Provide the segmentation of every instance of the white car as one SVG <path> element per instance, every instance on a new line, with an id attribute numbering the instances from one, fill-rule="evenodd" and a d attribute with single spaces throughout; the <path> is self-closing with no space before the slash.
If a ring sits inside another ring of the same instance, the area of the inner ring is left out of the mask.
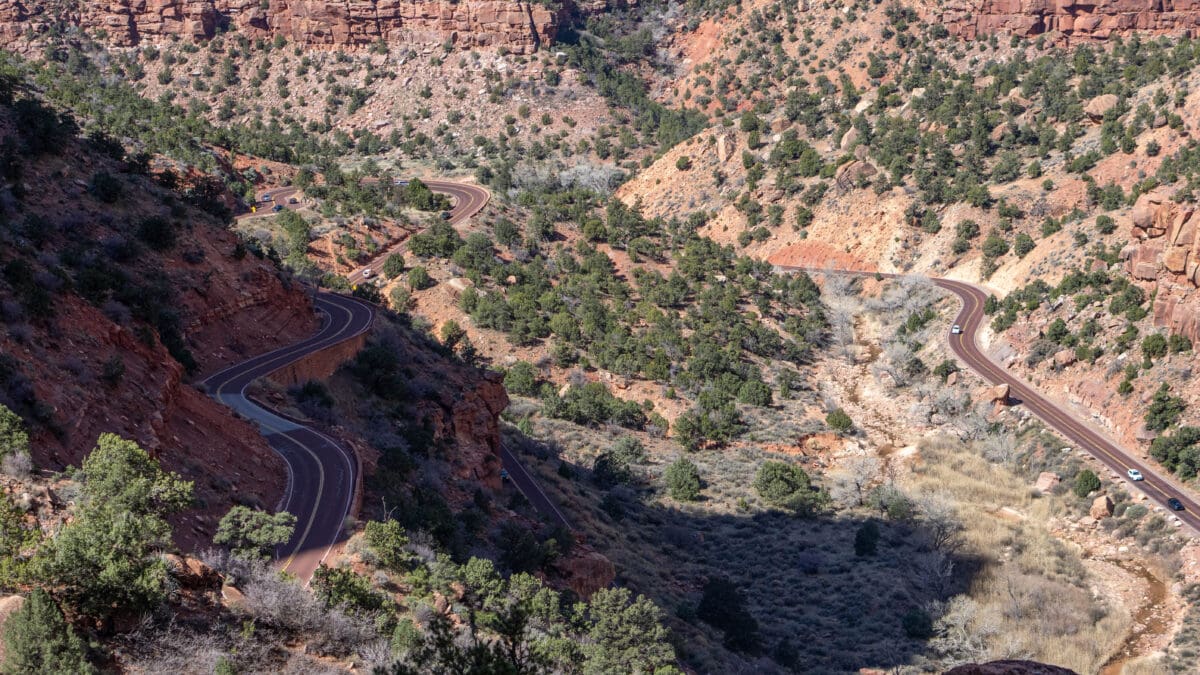
<path id="1" fill-rule="evenodd" d="M 362 275 L 364 279 L 370 279 L 374 271 L 369 268 L 364 268 L 362 271 Z"/>
<path id="2" fill-rule="evenodd" d="M 951 329 L 951 333 L 955 335 L 962 334 L 962 327 L 958 324 L 954 324 Z"/>
<path id="3" fill-rule="evenodd" d="M 1144 477 L 1139 470 L 1135 469 L 1129 469 L 1127 472 L 1129 479 L 1133 481 L 1140 481 L 1144 480 Z"/>

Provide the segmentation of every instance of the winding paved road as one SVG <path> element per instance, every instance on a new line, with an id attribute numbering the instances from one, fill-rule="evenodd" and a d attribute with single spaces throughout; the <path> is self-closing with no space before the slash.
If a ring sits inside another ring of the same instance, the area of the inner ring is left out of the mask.
<path id="1" fill-rule="evenodd" d="M 948 279 L 929 278 L 934 284 L 955 294 L 962 302 L 962 307 L 954 322 L 962 327 L 962 334 L 949 334 L 949 345 L 958 358 L 992 385 L 1008 383 L 1012 402 L 1023 406 L 1049 426 L 1106 465 L 1122 479 L 1126 479 L 1126 471 L 1133 467 L 1144 475 L 1144 480 L 1131 484 L 1142 491 L 1169 515 L 1176 516 L 1195 532 L 1200 532 L 1200 507 L 1187 490 L 1170 477 L 1141 460 L 1138 456 L 1125 450 L 1060 405 L 1041 395 L 1028 384 L 992 360 L 978 344 L 978 334 L 987 317 L 983 309 L 989 293 L 976 285 Z M 1170 511 L 1166 501 L 1173 497 L 1179 499 L 1185 507 L 1184 511 Z M 831 270 L 806 269 L 814 273 L 823 273 Z M 803 268 L 779 267 L 784 270 L 798 270 Z M 881 274 L 888 279 L 901 275 Z M 866 274 L 846 271 L 851 274 Z"/>
<path id="2" fill-rule="evenodd" d="M 297 516 L 297 524 L 291 540 L 275 550 L 282 569 L 306 581 L 343 537 L 345 521 L 351 509 L 358 475 L 357 461 L 352 452 L 320 432 L 251 400 L 245 393 L 252 382 L 311 354 L 362 334 L 370 329 L 375 317 L 375 306 L 355 298 L 328 292 L 318 292 L 314 299 L 315 308 L 324 316 L 321 328 L 310 338 L 252 358 L 210 376 L 203 383 L 209 394 L 258 426 L 272 448 L 284 459 L 287 466 L 287 484 L 282 502 L 275 508 L 285 510 Z M 483 188 L 441 181 L 429 181 L 428 185 L 435 191 L 450 195 L 455 201 L 449 222 L 456 223 L 472 216 L 484 207 L 491 195 Z M 532 481 L 527 472 L 504 450 L 503 463 L 511 473 Z M 258 195 L 260 202 L 266 195 L 285 200 L 295 192 L 295 188 L 274 188 Z M 398 245 L 383 252 L 368 265 L 377 270 L 386 255 L 399 249 Z M 531 498 L 540 511 L 545 506 Z M 361 269 L 356 276 L 361 281 Z"/>

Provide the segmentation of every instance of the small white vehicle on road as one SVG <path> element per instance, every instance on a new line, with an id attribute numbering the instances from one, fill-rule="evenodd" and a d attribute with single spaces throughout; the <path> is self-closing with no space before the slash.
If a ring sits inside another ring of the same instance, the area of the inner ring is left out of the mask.
<path id="1" fill-rule="evenodd" d="M 369 268 L 364 268 L 362 271 L 362 275 L 364 279 L 369 279 L 373 275 L 373 271 Z"/>
<path id="2" fill-rule="evenodd" d="M 1129 479 L 1133 481 L 1140 481 L 1144 480 L 1144 477 L 1139 470 L 1135 469 L 1129 469 L 1127 472 Z"/>
<path id="3" fill-rule="evenodd" d="M 958 324 L 954 324 L 951 329 L 951 333 L 955 335 L 962 334 L 962 327 Z"/>

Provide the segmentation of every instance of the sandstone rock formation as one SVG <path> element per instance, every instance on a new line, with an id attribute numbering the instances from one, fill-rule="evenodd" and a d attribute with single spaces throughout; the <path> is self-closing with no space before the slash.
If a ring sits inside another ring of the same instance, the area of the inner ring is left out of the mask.
<path id="1" fill-rule="evenodd" d="M 932 18 L 944 25 L 952 35 L 970 39 L 983 35 L 998 33 L 1031 36 L 1046 34 L 1073 42 L 1107 38 L 1112 35 L 1137 31 L 1200 36 L 1200 3 L 1195 0 L 1159 0 L 1137 2 L 1129 0 L 1095 0 L 1088 2 L 1073 0 L 951 0 L 937 5 Z"/>
<path id="2" fill-rule="evenodd" d="M 1185 336 L 1195 343 L 1200 337 L 1200 298 L 1195 289 L 1200 288 L 1200 239 L 1197 232 L 1200 219 L 1191 205 L 1173 203 L 1158 191 L 1140 197 L 1129 215 L 1133 236 L 1137 241 L 1121 251 L 1125 271 L 1135 280 L 1157 283 L 1152 311 L 1154 324 Z"/>
<path id="3" fill-rule="evenodd" d="M 211 38 L 220 30 L 234 29 L 252 37 L 282 36 L 308 46 L 348 47 L 365 46 L 380 41 L 390 44 L 436 45 L 449 43 L 465 47 L 502 47 L 524 55 L 553 40 L 559 23 L 557 14 L 544 6 L 512 0 L 467 0 L 459 3 L 448 0 L 343 0 L 323 3 L 312 0 L 273 0 L 269 4 L 254 0 L 107 0 L 64 7 L 56 0 L 0 0 L 0 39 L 7 44 L 29 43 L 53 27 L 75 27 L 94 34 L 108 44 L 123 47 L 175 38 L 197 40 Z"/>

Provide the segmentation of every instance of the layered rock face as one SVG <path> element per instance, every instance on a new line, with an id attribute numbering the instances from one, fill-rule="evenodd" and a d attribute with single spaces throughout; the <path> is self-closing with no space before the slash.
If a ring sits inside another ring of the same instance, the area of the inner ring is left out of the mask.
<path id="1" fill-rule="evenodd" d="M 952 35 L 972 39 L 980 35 L 1000 33 L 1030 36 L 1052 33 L 1072 41 L 1107 38 L 1115 33 L 1123 33 L 1132 31 L 1200 35 L 1200 0 L 1090 0 L 1084 3 L 1073 0 L 952 0 L 938 6 L 934 19 L 945 25 Z"/>
<path id="2" fill-rule="evenodd" d="M 1141 196 L 1131 212 L 1132 232 L 1137 242 L 1126 247 L 1121 253 L 1126 272 L 1138 281 L 1157 281 L 1157 288 L 1153 308 L 1154 324 L 1186 336 L 1195 344 L 1200 336 L 1200 296 L 1195 292 L 1200 286 L 1200 238 L 1197 231 L 1200 227 L 1200 217 L 1190 205 L 1173 203 L 1157 192 Z"/>
<path id="3" fill-rule="evenodd" d="M 233 29 L 252 37 L 273 37 L 278 34 L 303 45 L 353 48 L 381 41 L 391 44 L 433 45 L 450 43 L 463 47 L 504 47 L 516 53 L 527 54 L 552 41 L 558 29 L 558 15 L 543 6 L 507 0 L 431 0 L 343 0 L 325 3 L 311 0 L 272 0 L 268 4 L 257 0 L 111 0 L 83 3 L 76 9 L 67 9 L 54 0 L 0 0 L 0 39 L 7 43 L 31 42 L 54 26 L 80 28 L 115 46 L 129 46 L 176 37 L 197 40 L 211 38 L 220 30 Z"/>

